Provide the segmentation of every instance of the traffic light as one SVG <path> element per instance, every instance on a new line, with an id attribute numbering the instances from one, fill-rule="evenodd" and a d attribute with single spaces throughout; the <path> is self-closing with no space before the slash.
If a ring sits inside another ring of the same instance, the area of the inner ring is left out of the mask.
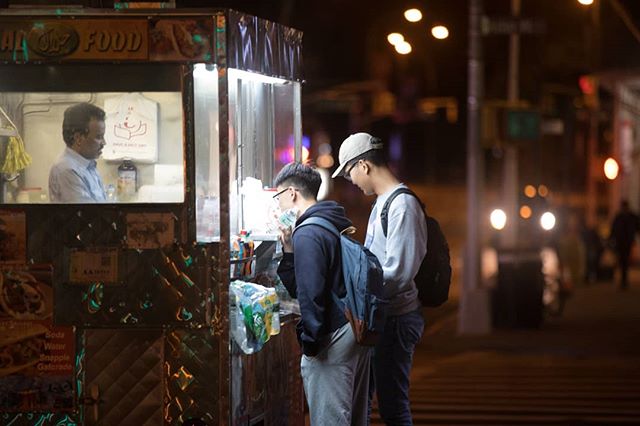
<path id="1" fill-rule="evenodd" d="M 583 96 L 583 101 L 586 107 L 590 109 L 596 109 L 598 106 L 598 82 L 595 76 L 588 75 L 584 75 L 579 78 L 578 83 Z"/>

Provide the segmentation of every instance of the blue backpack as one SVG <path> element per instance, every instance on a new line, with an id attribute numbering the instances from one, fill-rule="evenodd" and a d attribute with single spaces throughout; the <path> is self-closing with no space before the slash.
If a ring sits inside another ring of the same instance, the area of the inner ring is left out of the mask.
<path id="1" fill-rule="evenodd" d="M 304 226 L 314 224 L 326 229 L 339 238 L 344 282 L 346 290 L 346 296 L 341 298 L 332 292 L 334 300 L 339 306 L 343 307 L 345 315 L 350 323 L 358 345 L 374 346 L 383 331 L 387 313 L 388 301 L 384 298 L 383 275 L 382 267 L 376 256 L 367 249 L 360 243 L 343 234 L 328 220 L 318 217 L 310 217 L 297 226 L 294 231 Z"/>

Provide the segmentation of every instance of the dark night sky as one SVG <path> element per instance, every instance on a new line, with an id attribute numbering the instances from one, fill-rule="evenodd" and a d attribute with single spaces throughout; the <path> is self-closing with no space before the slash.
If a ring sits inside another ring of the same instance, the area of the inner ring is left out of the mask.
<path id="1" fill-rule="evenodd" d="M 304 55 L 307 90 L 330 85 L 369 78 L 371 74 L 371 51 L 380 51 L 376 59 L 400 62 L 417 62 L 418 66 L 433 74 L 429 95 L 445 95 L 466 88 L 466 59 L 468 2 L 463 0 L 400 1 L 360 0 L 246 0 L 224 1 L 198 0 L 177 0 L 180 6 L 229 7 L 282 23 L 304 31 Z M 547 33 L 542 36 L 525 36 L 523 40 L 522 68 L 525 78 L 530 67 L 533 79 L 547 78 L 562 79 L 589 71 L 588 60 L 590 53 L 585 50 L 587 36 L 588 9 L 578 4 L 576 0 L 522 0 L 523 16 L 544 18 L 547 23 Z M 640 44 L 631 35 L 610 5 L 609 0 L 602 0 L 603 55 L 601 68 L 640 66 Z M 445 23 L 450 29 L 451 37 L 443 42 L 438 42 L 416 30 L 408 36 L 414 45 L 413 59 L 398 58 L 386 42 L 385 35 L 392 30 L 408 30 L 410 25 L 402 20 L 402 11 L 409 5 L 420 7 L 426 15 L 422 27 L 436 21 Z M 502 83 L 504 79 L 498 77 L 506 67 L 507 50 L 507 36 L 485 37 L 485 52 L 488 78 L 496 74 L 495 80 Z M 509 10 L 509 0 L 484 0 L 486 15 L 507 15 Z M 632 15 L 637 26 L 640 22 L 640 0 L 619 0 Z M 554 64 L 554 56 L 562 56 L 564 60 Z M 492 82 L 488 81 L 487 89 L 492 90 Z"/>

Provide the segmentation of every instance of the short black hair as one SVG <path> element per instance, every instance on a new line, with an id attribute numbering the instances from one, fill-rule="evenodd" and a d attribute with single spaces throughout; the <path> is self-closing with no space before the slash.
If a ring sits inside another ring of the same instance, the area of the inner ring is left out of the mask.
<path id="1" fill-rule="evenodd" d="M 306 199 L 317 199 L 317 195 L 322 182 L 320 173 L 314 168 L 308 165 L 298 162 L 292 162 L 285 165 L 279 172 L 274 181 L 274 186 L 291 186 L 297 188 L 305 200 Z"/>
<path id="2" fill-rule="evenodd" d="M 369 162 L 376 166 L 387 166 L 387 163 L 383 149 L 372 149 L 360 155 L 349 162 L 350 164 L 354 164 L 360 160 L 368 161 Z"/>
<path id="3" fill-rule="evenodd" d="M 104 121 L 106 115 L 104 110 L 90 103 L 80 103 L 65 109 L 62 130 L 63 138 L 67 146 L 72 146 L 73 144 L 75 133 L 87 134 L 88 130 L 88 125 L 92 118 L 100 121 Z"/>

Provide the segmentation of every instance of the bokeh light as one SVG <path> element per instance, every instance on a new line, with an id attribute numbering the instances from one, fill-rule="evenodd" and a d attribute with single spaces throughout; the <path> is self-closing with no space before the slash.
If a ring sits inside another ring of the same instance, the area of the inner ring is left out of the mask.
<path id="1" fill-rule="evenodd" d="M 546 185 L 542 184 L 538 186 L 538 194 L 542 197 L 547 197 L 549 193 L 548 187 Z"/>
<path id="2" fill-rule="evenodd" d="M 550 212 L 544 212 L 540 219 L 540 224 L 543 229 L 547 231 L 551 230 L 555 227 L 556 219 L 554 214 Z"/>
<path id="3" fill-rule="evenodd" d="M 528 219 L 531 217 L 532 213 L 532 212 L 531 208 L 527 205 L 523 205 L 520 209 L 520 216 L 524 219 Z"/>
<path id="4" fill-rule="evenodd" d="M 419 9 L 413 8 L 405 11 L 404 14 L 405 19 L 410 22 L 419 22 L 422 18 L 422 13 Z"/>
<path id="5" fill-rule="evenodd" d="M 583 5 L 592 5 L 594 1 L 595 0 L 578 0 L 579 3 Z"/>
<path id="6" fill-rule="evenodd" d="M 506 213 L 501 209 L 496 209 L 491 212 L 490 217 L 490 222 L 492 227 L 497 230 L 502 230 L 506 226 L 507 218 Z"/>
<path id="7" fill-rule="evenodd" d="M 390 44 L 394 46 L 404 41 L 404 37 L 402 34 L 398 33 L 391 33 L 387 35 L 387 39 Z"/>
<path id="8" fill-rule="evenodd" d="M 447 27 L 440 25 L 436 26 L 434 26 L 431 30 L 431 34 L 432 34 L 434 38 L 441 40 L 446 39 L 449 35 L 449 31 Z"/>
<path id="9" fill-rule="evenodd" d="M 395 50 L 399 53 L 405 55 L 411 52 L 412 51 L 412 47 L 411 46 L 408 42 L 404 41 L 401 42 L 395 45 Z"/>
<path id="10" fill-rule="evenodd" d="M 533 198 L 535 197 L 537 192 L 535 187 L 532 185 L 526 185 L 524 189 L 524 194 L 529 198 Z"/>
<path id="11" fill-rule="evenodd" d="M 618 176 L 619 170 L 619 166 L 616 160 L 612 158 L 609 158 L 605 161 L 604 166 L 604 171 L 605 175 L 608 179 L 613 180 Z"/>

